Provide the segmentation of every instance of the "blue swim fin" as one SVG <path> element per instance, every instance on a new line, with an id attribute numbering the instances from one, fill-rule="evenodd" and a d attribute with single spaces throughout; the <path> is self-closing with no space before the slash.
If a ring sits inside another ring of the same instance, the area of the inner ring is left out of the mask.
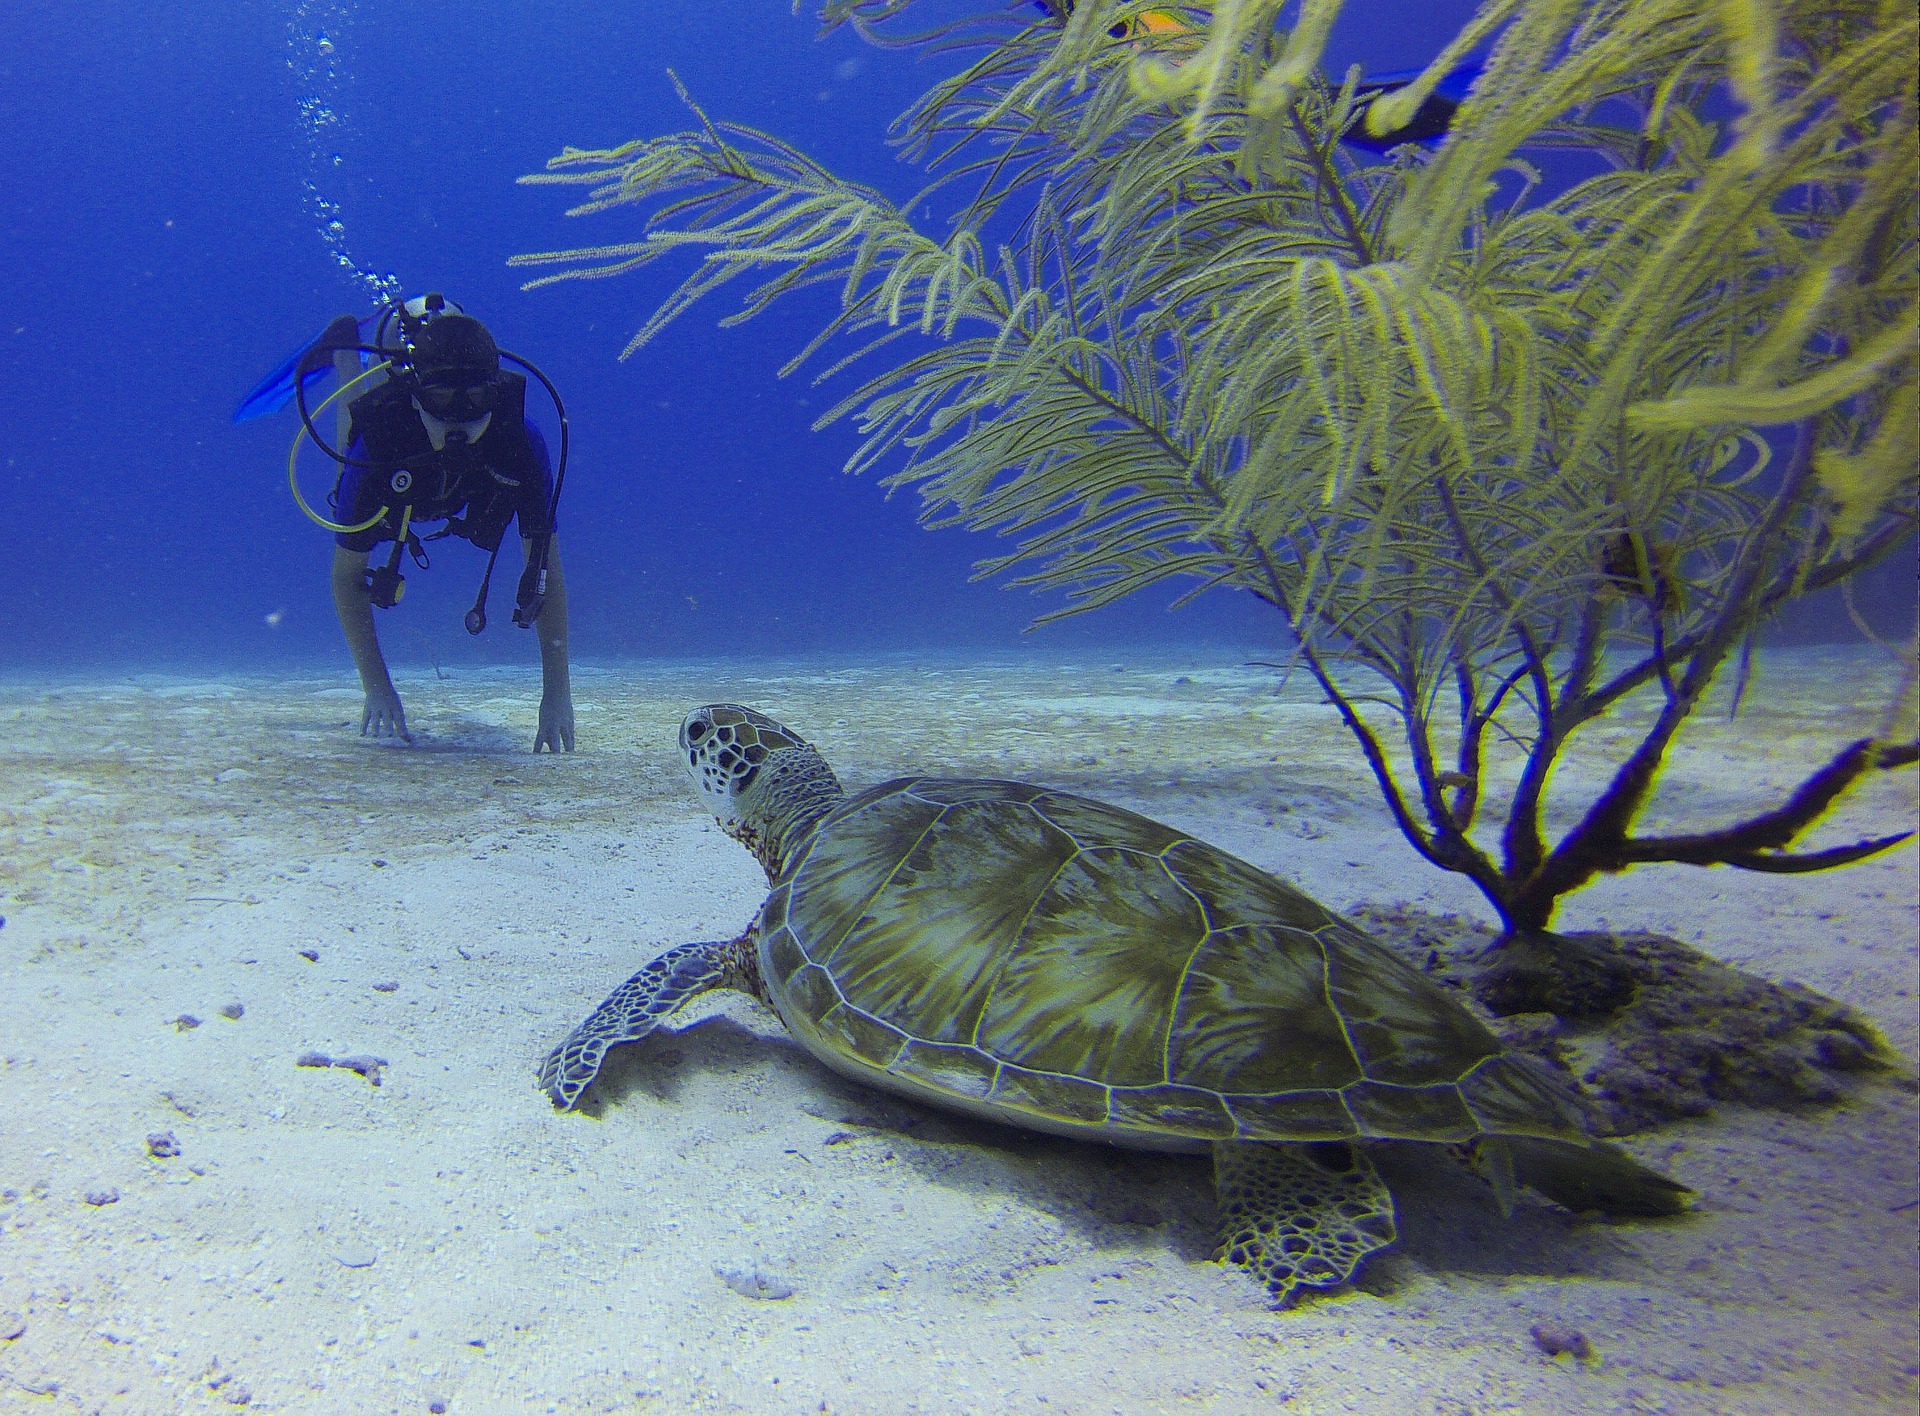
<path id="1" fill-rule="evenodd" d="M 306 342 L 278 365 L 243 398 L 233 414 L 232 422 L 237 424 L 276 412 L 293 399 L 297 380 L 304 389 L 310 389 L 334 372 L 331 357 L 314 357 L 339 346 L 349 347 L 358 342 L 360 321 L 351 316 L 340 316 L 318 336 Z M 350 335 L 342 326 L 351 321 L 353 326 Z"/>

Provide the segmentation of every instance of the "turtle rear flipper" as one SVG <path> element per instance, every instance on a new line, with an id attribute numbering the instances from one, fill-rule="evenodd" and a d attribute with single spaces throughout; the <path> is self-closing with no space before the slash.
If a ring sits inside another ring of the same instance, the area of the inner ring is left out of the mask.
<path id="1" fill-rule="evenodd" d="M 1214 1258 L 1246 1267 L 1267 1286 L 1277 1305 L 1284 1305 L 1298 1287 L 1331 1287 L 1349 1280 L 1367 1254 L 1393 1243 L 1397 1235 L 1393 1197 L 1362 1150 L 1342 1144 L 1288 1145 L 1228 1141 L 1216 1143 L 1213 1150 L 1219 1213 L 1219 1244 Z"/>
<path id="2" fill-rule="evenodd" d="M 1686 1211 L 1692 1190 L 1646 1166 L 1618 1147 L 1598 1140 L 1587 1144 L 1532 1137 L 1502 1137 L 1512 1156 L 1514 1173 L 1519 1182 L 1575 1212 L 1598 1211 L 1611 1215 L 1643 1217 L 1675 1215 Z"/>
<path id="3" fill-rule="evenodd" d="M 548 1055 L 540 1068 L 539 1082 L 557 1108 L 569 1111 L 596 1077 L 608 1048 L 640 1040 L 652 1032 L 662 1021 L 699 993 L 734 983 L 742 940 L 682 944 L 656 957 L 609 996 Z"/>

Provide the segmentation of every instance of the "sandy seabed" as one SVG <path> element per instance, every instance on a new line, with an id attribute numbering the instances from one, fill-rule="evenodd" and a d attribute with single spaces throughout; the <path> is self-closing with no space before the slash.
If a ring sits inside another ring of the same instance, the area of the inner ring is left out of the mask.
<path id="1" fill-rule="evenodd" d="M 910 770 L 1026 778 L 1093 794 L 1172 822 L 1289 879 L 1338 909 L 1378 903 L 1486 915 L 1471 888 L 1422 864 L 1393 831 L 1338 721 L 1299 680 L 1277 693 L 1271 670 L 1197 657 L 1184 661 L 587 664 L 576 672 L 580 753 L 532 757 L 535 669 L 401 675 L 418 746 L 404 751 L 358 740 L 359 696 L 347 675 L 10 677 L 0 697 L 0 1411 L 570 1412 L 1912 1412 L 1920 1401 L 1919 1186 L 1912 1091 L 1878 1083 L 1843 1107 L 1787 1115 L 1737 1109 L 1635 1138 L 1635 1150 L 1701 1192 L 1697 1214 L 1679 1222 L 1599 1225 L 1525 1199 L 1512 1218 L 1432 1147 L 1388 1157 L 1403 1237 L 1350 1291 L 1276 1314 L 1244 1273 L 1209 1263 L 1213 1204 L 1206 1160 L 1116 1152 L 945 1118 L 841 1082 L 789 1041 L 773 1015 L 733 995 L 701 999 L 676 1031 L 617 1052 L 581 1112 L 556 1114 L 533 1080 L 546 1050 L 654 951 L 739 932 L 765 892 L 758 866 L 699 813 L 672 750 L 682 712 L 715 698 L 754 704 L 805 731 L 853 787 Z M 1572 899 L 1559 923 L 1664 931 L 1769 977 L 1797 979 L 1865 1009 L 1910 1056 L 1920 1036 L 1915 850 L 1835 873 L 1789 878 L 1666 868 L 1606 880 Z M 1741 717 L 1706 714 L 1673 760 L 1652 817 L 1697 827 L 1777 802 L 1812 762 L 1873 728 L 1892 670 L 1861 652 L 1804 651 L 1767 657 Z M 1872 782 L 1833 815 L 1822 842 L 1913 824 L 1912 774 Z M 1528 1334 L 1539 1323 L 1586 1333 L 1596 1360 L 1550 1359 Z M 295 1066 L 305 1052 L 385 1061 L 375 1072 Z M 724 1275 L 778 1281 L 790 1298 L 745 1297 Z M 1557 784 L 1574 805 L 1586 771 L 1574 761 Z M 1598 754 L 1625 742 L 1625 725 L 1591 735 Z"/>

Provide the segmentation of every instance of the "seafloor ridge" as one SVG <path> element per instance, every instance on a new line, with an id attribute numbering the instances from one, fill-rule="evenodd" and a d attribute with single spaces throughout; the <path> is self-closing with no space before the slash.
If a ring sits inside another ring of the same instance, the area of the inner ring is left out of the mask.
<path id="1" fill-rule="evenodd" d="M 1468 887 L 1419 863 L 1391 829 L 1339 723 L 1306 685 L 1227 659 L 589 665 L 576 671 L 581 754 L 531 757 L 534 669 L 401 675 L 418 750 L 379 749 L 355 738 L 360 699 L 340 674 L 239 677 L 141 674 L 0 682 L 1 781 L 0 1372 L 14 1391 L 124 1409 L 999 1412 L 1288 1408 L 1320 1412 L 1912 1410 L 1917 1184 L 1912 1093 L 1883 1082 L 1842 1108 L 1783 1114 L 1734 1109 L 1635 1138 L 1636 1150 L 1701 1192 L 1698 1216 L 1676 1223 L 1592 1225 L 1533 1201 L 1502 1221 L 1490 1193 L 1429 1150 L 1389 1154 L 1403 1237 L 1351 1293 L 1275 1314 L 1245 1274 L 1206 1262 L 1213 1215 L 1205 1160 L 1111 1152 L 948 1119 L 837 1081 L 742 999 L 697 1005 L 686 1028 L 616 1054 L 585 1115 L 557 1115 L 532 1082 L 538 1059 L 612 986 L 663 945 L 736 932 L 765 893 L 757 866 L 699 815 L 671 747 L 689 705 L 725 698 L 771 710 L 812 737 L 851 785 L 921 768 L 1036 779 L 1097 795 L 1189 828 L 1343 908 L 1385 903 L 1485 913 Z M 1909 1054 L 1916 1037 L 1916 849 L 1807 878 L 1663 869 L 1605 881 L 1572 899 L 1561 924 L 1661 930 L 1770 977 L 1797 979 L 1862 1008 Z M 1836 744 L 1871 731 L 1892 667 L 1863 651 L 1770 654 L 1739 718 L 1702 713 L 1655 805 L 1698 824 L 1773 801 Z M 1871 782 L 1826 827 L 1834 840 L 1913 819 L 1911 781 Z M 1582 1333 L 1594 1359 L 1546 1355 L 1532 1328 Z"/>

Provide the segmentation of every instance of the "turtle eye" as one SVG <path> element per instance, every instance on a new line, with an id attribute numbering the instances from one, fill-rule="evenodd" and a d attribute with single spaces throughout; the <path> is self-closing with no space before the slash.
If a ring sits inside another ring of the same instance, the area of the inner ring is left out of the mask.
<path id="1" fill-rule="evenodd" d="M 696 720 L 687 726 L 687 737 L 689 742 L 697 743 L 709 732 L 709 726 L 705 722 Z"/>

